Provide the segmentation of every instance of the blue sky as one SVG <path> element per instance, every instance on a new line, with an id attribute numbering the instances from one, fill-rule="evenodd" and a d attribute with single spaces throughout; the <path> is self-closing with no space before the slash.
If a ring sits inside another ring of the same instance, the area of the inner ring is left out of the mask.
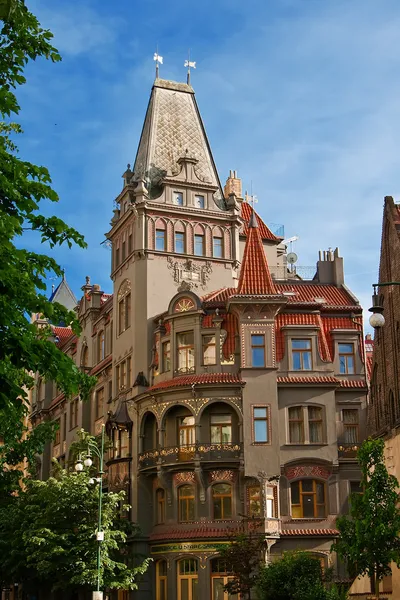
<path id="1" fill-rule="evenodd" d="M 164 59 L 160 76 L 184 82 L 186 74 L 183 65 L 189 47 L 198 67 L 191 77 L 222 183 L 231 169 L 236 169 L 246 189 L 252 187 L 259 200 L 257 209 L 267 222 L 284 223 L 286 236 L 299 235 L 295 248 L 300 265 L 314 265 L 320 249 L 338 246 L 345 261 L 346 282 L 367 309 L 370 304 L 371 284 L 377 280 L 383 201 L 384 195 L 398 196 L 399 180 L 398 144 L 400 129 L 400 54 L 397 49 L 400 26 L 400 3 L 396 0 L 206 0 L 128 1 L 70 0 L 62 2 L 30 0 L 26 4 L 55 35 L 55 43 L 64 58 L 61 64 L 36 62 L 27 69 L 28 83 L 18 92 L 22 109 L 20 120 L 26 133 L 19 139 L 21 156 L 49 168 L 61 203 L 50 208 L 85 235 L 89 250 L 57 250 L 55 256 L 66 270 L 68 281 L 77 295 L 86 275 L 106 291 L 112 291 L 109 276 L 110 252 L 100 245 L 109 226 L 114 199 L 119 193 L 126 164 L 133 163 L 154 75 L 153 54 L 157 46 Z M 28 237 L 27 244 L 37 248 L 34 237 Z"/>

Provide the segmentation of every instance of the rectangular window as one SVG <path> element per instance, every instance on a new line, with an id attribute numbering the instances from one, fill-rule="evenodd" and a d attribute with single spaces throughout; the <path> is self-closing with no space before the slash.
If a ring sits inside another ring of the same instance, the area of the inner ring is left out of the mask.
<path id="1" fill-rule="evenodd" d="M 166 249 L 166 234 L 165 230 L 160 229 L 156 229 L 156 250 L 161 251 L 165 251 Z"/>
<path id="2" fill-rule="evenodd" d="M 268 407 L 253 407 L 253 417 L 254 439 L 254 443 L 268 443 Z"/>
<path id="3" fill-rule="evenodd" d="M 104 413 L 104 388 L 101 388 L 96 391 L 95 404 L 95 418 L 96 420 L 102 417 Z"/>
<path id="4" fill-rule="evenodd" d="M 119 393 L 121 384 L 120 371 L 120 365 L 116 366 L 116 396 Z"/>
<path id="5" fill-rule="evenodd" d="M 289 421 L 289 443 L 304 443 L 304 431 L 303 408 L 301 407 L 291 407 L 288 409 Z"/>
<path id="6" fill-rule="evenodd" d="M 204 209 L 205 205 L 205 200 L 203 195 L 195 195 L 194 200 L 195 200 L 194 205 L 195 203 L 195 207 L 199 208 Z"/>
<path id="7" fill-rule="evenodd" d="M 322 518 L 326 516 L 325 495 L 325 484 L 318 481 L 305 479 L 291 483 L 291 510 L 293 518 Z"/>
<path id="8" fill-rule="evenodd" d="M 213 237 L 213 257 L 218 258 L 223 258 L 223 241 L 222 237 Z"/>
<path id="9" fill-rule="evenodd" d="M 130 388 L 131 386 L 131 359 L 129 356 L 126 361 L 126 382 L 127 388 Z"/>
<path id="10" fill-rule="evenodd" d="M 78 423 L 78 399 L 76 399 L 70 402 L 70 429 L 77 427 Z"/>
<path id="11" fill-rule="evenodd" d="M 162 371 L 164 372 L 169 371 L 171 367 L 170 360 L 170 343 L 169 341 L 162 343 Z"/>
<path id="12" fill-rule="evenodd" d="M 111 402 L 112 400 L 113 393 L 112 388 L 112 384 L 113 384 L 112 380 L 109 380 L 108 385 L 108 402 Z"/>
<path id="13" fill-rule="evenodd" d="M 182 372 L 194 372 L 195 368 L 194 343 L 194 331 L 177 334 L 177 360 L 178 370 Z"/>
<path id="14" fill-rule="evenodd" d="M 125 388 L 125 381 L 126 365 L 125 361 L 124 361 L 120 363 L 120 377 L 121 387 Z"/>
<path id="15" fill-rule="evenodd" d="M 194 254 L 197 256 L 204 256 L 205 252 L 204 235 L 199 234 L 195 234 L 194 239 Z"/>
<path id="16" fill-rule="evenodd" d="M 125 323 L 125 299 L 123 299 L 119 301 L 118 306 L 118 316 L 119 330 L 119 334 L 120 334 L 124 331 Z"/>
<path id="17" fill-rule="evenodd" d="M 187 417 L 178 417 L 178 442 L 180 447 L 184 447 L 191 446 L 195 444 L 195 428 L 194 417 L 189 416 Z"/>
<path id="18" fill-rule="evenodd" d="M 126 257 L 126 244 L 125 239 L 122 243 L 122 261 L 124 261 Z"/>
<path id="19" fill-rule="evenodd" d="M 175 252 L 178 253 L 185 253 L 185 236 L 184 232 L 175 232 Z"/>
<path id="20" fill-rule="evenodd" d="M 323 427 L 322 412 L 322 408 L 316 407 L 307 407 L 308 413 L 309 439 L 309 443 L 322 443 L 323 439 Z"/>
<path id="21" fill-rule="evenodd" d="M 359 441 L 359 413 L 358 409 L 343 409 L 342 413 L 344 432 L 344 442 L 349 444 L 358 443 Z"/>
<path id="22" fill-rule="evenodd" d="M 311 344 L 311 340 L 306 339 L 304 340 L 292 340 L 292 348 L 293 370 L 312 370 Z"/>
<path id="23" fill-rule="evenodd" d="M 203 365 L 216 365 L 216 344 L 215 335 L 206 335 L 202 336 L 203 358 Z"/>
<path id="24" fill-rule="evenodd" d="M 63 416 L 63 434 L 62 438 L 64 442 L 66 440 L 67 432 L 67 412 L 65 412 Z"/>
<path id="25" fill-rule="evenodd" d="M 259 367 L 263 368 L 265 365 L 265 339 L 264 335 L 253 334 L 255 335 L 251 335 L 251 361 L 252 367 Z"/>
<path id="26" fill-rule="evenodd" d="M 129 234 L 128 239 L 128 253 L 129 255 L 132 251 L 133 247 L 133 239 L 132 234 Z"/>
<path id="27" fill-rule="evenodd" d="M 120 251 L 118 247 L 117 247 L 115 251 L 115 267 L 119 267 L 118 266 L 120 262 Z"/>
<path id="28" fill-rule="evenodd" d="M 157 523 L 160 524 L 164 523 L 165 519 L 165 491 L 162 489 L 158 489 L 156 493 L 157 499 Z"/>
<path id="29" fill-rule="evenodd" d="M 173 203 L 176 205 L 182 206 L 183 204 L 183 194 L 184 193 L 175 191 L 174 193 L 173 191 Z"/>
<path id="30" fill-rule="evenodd" d="M 129 292 L 125 297 L 125 329 L 126 329 L 130 326 L 131 314 L 131 295 Z"/>
<path id="31" fill-rule="evenodd" d="M 57 431 L 56 429 L 55 434 L 54 445 L 56 445 L 60 444 L 61 438 L 60 424 L 60 420 L 59 418 L 56 422 L 57 426 Z"/>
<path id="32" fill-rule="evenodd" d="M 349 344 L 339 343 L 339 358 L 340 374 L 355 374 L 354 348 L 354 344 Z"/>
<path id="33" fill-rule="evenodd" d="M 275 504 L 274 487 L 272 486 L 266 486 L 266 502 L 267 518 L 275 518 L 276 514 L 275 508 Z"/>
<path id="34" fill-rule="evenodd" d="M 232 444 L 232 419 L 231 415 L 211 415 L 210 423 L 211 443 L 214 444 Z"/>

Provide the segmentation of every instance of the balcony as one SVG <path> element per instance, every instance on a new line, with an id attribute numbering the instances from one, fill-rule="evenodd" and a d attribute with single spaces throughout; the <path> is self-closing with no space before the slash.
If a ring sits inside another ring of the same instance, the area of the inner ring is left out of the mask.
<path id="1" fill-rule="evenodd" d="M 138 461 L 139 463 L 138 468 L 142 470 L 151 468 L 157 465 L 171 466 L 172 465 L 179 465 L 193 462 L 195 459 L 204 462 L 215 462 L 219 461 L 226 462 L 237 462 L 242 454 L 243 449 L 242 444 L 238 443 L 213 444 L 211 443 L 200 443 L 188 446 L 174 446 L 151 450 L 139 454 Z"/>
<path id="2" fill-rule="evenodd" d="M 361 442 L 351 443 L 338 442 L 338 454 L 339 458 L 352 459 L 356 458 L 357 456 L 358 449 L 360 448 Z"/>

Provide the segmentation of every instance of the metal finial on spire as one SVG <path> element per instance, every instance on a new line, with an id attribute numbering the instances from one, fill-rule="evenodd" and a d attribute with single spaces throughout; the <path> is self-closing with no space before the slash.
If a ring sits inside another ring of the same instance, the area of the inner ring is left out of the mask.
<path id="1" fill-rule="evenodd" d="M 163 64 L 163 57 L 158 54 L 158 48 L 157 46 L 157 50 L 154 54 L 153 59 L 156 63 L 156 78 L 160 77 L 159 76 L 159 64 Z"/>
<path id="2" fill-rule="evenodd" d="M 194 61 L 190 61 L 190 48 L 188 51 L 188 58 L 189 59 L 185 60 L 184 65 L 188 69 L 187 74 L 187 84 L 190 85 L 190 68 L 196 68 L 196 62 Z"/>

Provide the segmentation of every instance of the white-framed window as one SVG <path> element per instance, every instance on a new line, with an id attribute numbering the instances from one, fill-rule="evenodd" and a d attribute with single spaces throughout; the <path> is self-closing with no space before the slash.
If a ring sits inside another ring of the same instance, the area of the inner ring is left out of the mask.
<path id="1" fill-rule="evenodd" d="M 181 206 L 183 205 L 183 193 L 178 191 L 175 191 L 174 190 L 172 200 L 173 198 L 173 204 Z"/>

